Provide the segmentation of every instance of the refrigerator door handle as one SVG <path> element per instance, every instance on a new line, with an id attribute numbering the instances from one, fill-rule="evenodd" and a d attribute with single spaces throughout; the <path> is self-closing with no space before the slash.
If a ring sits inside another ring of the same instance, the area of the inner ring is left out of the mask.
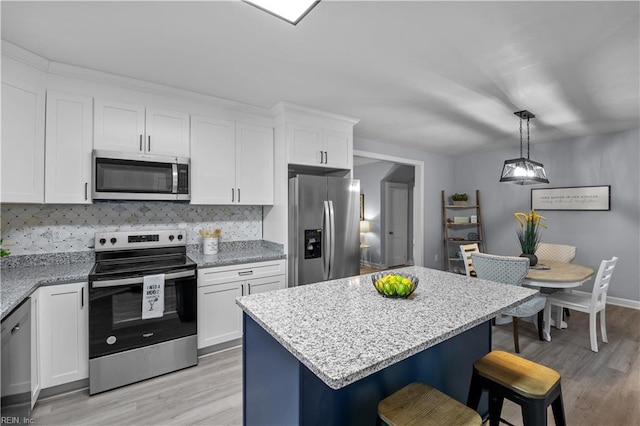
<path id="1" fill-rule="evenodd" d="M 323 203 L 323 216 L 322 220 L 324 253 L 323 254 L 323 278 L 325 281 L 329 279 L 329 272 L 330 250 L 331 231 L 330 224 L 330 215 L 329 202 L 325 200 Z"/>
<path id="2" fill-rule="evenodd" d="M 333 203 L 330 199 L 328 202 L 329 208 L 330 230 L 330 249 L 329 272 L 329 278 L 331 277 L 331 273 L 334 265 L 335 265 L 335 244 L 336 240 L 335 229 L 335 213 Z"/>

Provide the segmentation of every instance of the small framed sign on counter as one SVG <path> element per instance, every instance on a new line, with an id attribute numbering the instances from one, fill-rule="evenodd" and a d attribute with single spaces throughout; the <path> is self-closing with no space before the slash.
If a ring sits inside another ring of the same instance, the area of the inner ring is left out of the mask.
<path id="1" fill-rule="evenodd" d="M 608 211 L 611 209 L 610 204 L 610 185 L 604 185 L 600 186 L 565 187 L 559 188 L 537 188 L 531 189 L 531 203 L 532 209 L 539 210 L 556 210 L 560 211 L 564 210 L 573 211 L 579 210 L 602 211 Z"/>

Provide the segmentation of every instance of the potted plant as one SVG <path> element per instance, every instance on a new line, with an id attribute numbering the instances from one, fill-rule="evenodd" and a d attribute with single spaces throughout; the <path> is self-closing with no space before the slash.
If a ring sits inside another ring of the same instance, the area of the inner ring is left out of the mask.
<path id="1" fill-rule="evenodd" d="M 453 205 L 458 206 L 467 206 L 468 195 L 465 193 L 456 193 L 451 196 L 451 197 Z"/>
<path id="2" fill-rule="evenodd" d="M 538 214 L 532 209 L 529 214 L 521 212 L 513 213 L 520 225 L 520 229 L 517 230 L 517 237 L 521 247 L 521 257 L 527 257 L 530 261 L 530 266 L 535 266 L 538 260 L 535 254 L 539 244 L 541 236 L 539 231 L 539 227 L 547 228 L 540 220 L 546 220 L 546 218 Z"/>

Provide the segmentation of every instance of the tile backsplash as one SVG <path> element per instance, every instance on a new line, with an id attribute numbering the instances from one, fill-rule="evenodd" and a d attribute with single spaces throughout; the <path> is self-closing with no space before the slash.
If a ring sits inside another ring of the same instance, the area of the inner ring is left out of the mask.
<path id="1" fill-rule="evenodd" d="M 187 233 L 187 244 L 199 244 L 201 240 L 198 231 L 202 228 L 218 228 L 222 229 L 221 242 L 262 239 L 262 206 L 196 206 L 188 204 L 164 202 L 102 202 L 89 205 L 1 205 L 1 236 L 4 241 L 3 248 L 9 249 L 12 255 L 24 255 L 63 252 L 72 252 L 93 250 L 95 232 L 167 229 L 185 229 Z"/>

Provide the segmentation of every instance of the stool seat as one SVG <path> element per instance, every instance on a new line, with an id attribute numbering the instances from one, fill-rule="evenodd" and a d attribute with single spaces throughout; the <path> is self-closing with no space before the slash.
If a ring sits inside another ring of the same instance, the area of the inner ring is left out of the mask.
<path id="1" fill-rule="evenodd" d="M 560 375 L 555 370 L 520 357 L 503 351 L 496 350 L 491 352 L 476 362 L 474 365 L 475 370 L 481 375 L 502 385 L 510 388 L 525 397 L 534 398 L 544 398 L 550 391 L 560 381 Z"/>
<path id="2" fill-rule="evenodd" d="M 434 388 L 423 383 L 411 383 L 379 402 L 378 407 L 378 414 L 383 421 L 392 426 L 408 426 L 412 425 L 435 426 L 448 425 L 455 426 L 478 426 L 482 424 L 482 420 L 477 412 Z"/>
<path id="3" fill-rule="evenodd" d="M 487 390 L 489 394 L 489 426 L 499 426 L 504 398 L 521 406 L 524 426 L 547 426 L 547 408 L 551 406 L 556 426 L 566 426 L 566 421 L 563 404 L 560 375 L 554 370 L 509 353 L 495 350 L 489 353 L 474 363 L 470 387 L 466 405 L 477 410 L 483 390 Z"/>

